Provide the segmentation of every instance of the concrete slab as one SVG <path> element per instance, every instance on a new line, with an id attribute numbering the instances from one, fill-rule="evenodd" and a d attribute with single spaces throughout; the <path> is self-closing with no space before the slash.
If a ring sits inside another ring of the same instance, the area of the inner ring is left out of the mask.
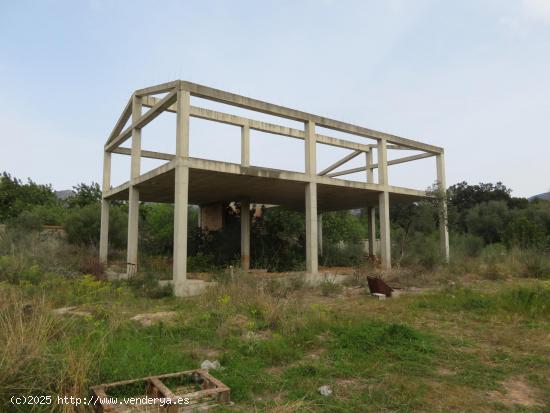
<path id="1" fill-rule="evenodd" d="M 303 210 L 305 206 L 304 194 L 307 181 L 304 174 L 267 168 L 254 167 L 242 168 L 238 165 L 224 162 L 199 160 L 195 162 L 190 162 L 189 173 L 189 204 L 207 204 L 244 199 L 248 199 L 252 203 L 282 205 L 292 209 Z M 382 191 L 377 185 L 326 178 L 320 178 L 317 187 L 318 211 L 348 210 L 378 205 L 378 196 Z M 145 174 L 137 185 L 140 195 L 140 201 L 172 203 L 174 199 L 175 175 L 171 162 Z M 390 202 L 413 202 L 424 198 L 424 192 L 394 187 L 390 187 L 394 192 L 390 192 Z M 128 185 L 125 183 L 109 192 L 105 199 L 128 200 Z"/>

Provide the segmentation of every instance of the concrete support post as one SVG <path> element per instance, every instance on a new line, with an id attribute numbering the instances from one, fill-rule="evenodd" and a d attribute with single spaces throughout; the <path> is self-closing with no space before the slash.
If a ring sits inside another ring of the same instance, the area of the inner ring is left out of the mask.
<path id="1" fill-rule="evenodd" d="M 108 244 L 109 222 L 109 217 L 110 201 L 102 198 L 101 205 L 101 220 L 100 233 L 99 256 L 100 263 L 107 264 L 108 258 Z M 111 152 L 104 152 L 103 175 L 103 179 L 102 188 L 103 194 L 110 189 L 111 161 Z"/>
<path id="2" fill-rule="evenodd" d="M 322 214 L 318 214 L 318 254 L 321 255 L 323 254 L 323 216 Z"/>
<path id="3" fill-rule="evenodd" d="M 246 125 L 241 127 L 241 166 L 246 167 L 250 166 L 250 130 L 248 125 Z"/>
<path id="4" fill-rule="evenodd" d="M 241 201 L 240 217 L 241 221 L 241 267 L 243 271 L 248 271 L 250 268 L 250 231 L 251 227 L 250 212 L 250 203 L 246 201 Z"/>
<path id="5" fill-rule="evenodd" d="M 316 164 L 316 150 L 315 123 L 311 121 L 305 122 L 305 171 L 310 181 L 306 184 L 305 195 L 305 209 L 306 231 L 306 269 L 308 274 L 318 274 L 318 237 L 317 232 L 318 228 L 317 223 L 317 194 L 316 177 L 317 173 Z"/>
<path id="6" fill-rule="evenodd" d="M 387 143 L 385 139 L 380 139 L 378 142 L 377 152 L 378 150 L 378 164 L 379 184 L 383 186 L 383 192 L 379 194 L 379 205 L 381 253 L 381 257 L 382 267 L 385 269 L 391 269 L 391 245 L 390 230 L 389 207 L 388 177 L 387 164 Z"/>
<path id="7" fill-rule="evenodd" d="M 440 193 L 439 224 L 440 240 L 440 245 L 441 251 L 447 263 L 450 261 L 450 252 L 449 245 L 448 224 L 447 209 L 446 188 L 445 165 L 443 152 L 436 157 L 437 173 L 437 180 Z"/>
<path id="8" fill-rule="evenodd" d="M 179 89 L 177 97 L 177 119 L 176 142 L 175 190 L 174 203 L 174 234 L 173 267 L 173 282 L 176 295 L 183 295 L 184 285 L 187 279 L 186 275 L 187 261 L 187 240 L 188 206 L 189 172 L 188 162 L 189 150 L 189 132 L 190 96 L 189 92 Z"/>
<path id="9" fill-rule="evenodd" d="M 368 241 L 368 252 L 371 257 L 375 256 L 376 229 L 376 215 L 374 207 L 367 207 Z M 373 153 L 371 149 L 370 151 L 366 152 L 367 179 L 367 183 L 374 183 L 374 171 L 371 167 L 373 164 Z"/>
<path id="10" fill-rule="evenodd" d="M 139 191 L 134 185 L 135 180 L 140 174 L 141 146 L 141 129 L 133 127 L 132 132 L 131 159 L 131 168 L 129 194 L 128 207 L 128 229 L 127 252 L 127 274 L 129 278 L 137 272 L 138 256 L 138 243 L 139 203 Z M 140 118 L 142 110 L 141 98 L 134 96 L 132 102 L 132 123 L 134 123 Z"/>

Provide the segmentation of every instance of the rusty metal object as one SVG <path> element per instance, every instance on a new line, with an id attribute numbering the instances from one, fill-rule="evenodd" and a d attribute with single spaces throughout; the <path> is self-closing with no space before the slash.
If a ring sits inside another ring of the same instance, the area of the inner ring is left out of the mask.
<path id="1" fill-rule="evenodd" d="M 374 294 L 375 293 L 383 294 L 387 297 L 391 297 L 394 290 L 393 288 L 392 288 L 388 285 L 380 278 L 375 277 L 367 276 L 368 284 L 370 292 Z"/>
<path id="2" fill-rule="evenodd" d="M 198 369 L 123 381 L 94 386 L 90 388 L 95 413 L 122 413 L 139 412 L 180 413 L 202 411 L 207 411 L 220 404 L 230 404 L 230 389 L 220 381 L 213 377 L 205 370 Z M 123 403 L 124 398 L 158 398 L 158 402 L 152 404 L 142 403 Z M 125 385 L 131 388 L 131 395 L 120 396 L 121 390 L 123 394 Z M 183 404 L 177 400 L 188 400 L 188 404 Z M 141 394 L 133 394 L 137 391 L 141 390 Z M 114 397 L 118 403 L 113 404 Z"/>

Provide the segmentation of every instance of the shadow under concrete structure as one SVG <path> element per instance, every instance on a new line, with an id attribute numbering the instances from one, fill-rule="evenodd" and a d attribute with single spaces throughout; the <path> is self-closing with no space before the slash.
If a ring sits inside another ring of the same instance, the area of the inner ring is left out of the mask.
<path id="1" fill-rule="evenodd" d="M 172 82 L 134 91 L 105 145 L 104 153 L 103 191 L 100 246 L 100 260 L 107 264 L 109 208 L 110 200 L 127 200 L 129 206 L 128 225 L 127 272 L 130 277 L 137 269 L 138 245 L 138 210 L 140 201 L 174 203 L 174 239 L 173 282 L 176 295 L 181 296 L 197 294 L 204 286 L 203 281 L 187 279 L 187 213 L 189 204 L 203 205 L 232 201 L 241 202 L 243 214 L 241 221 L 241 264 L 244 270 L 249 268 L 250 240 L 250 203 L 279 205 L 306 211 L 306 273 L 313 275 L 318 274 L 319 233 L 323 212 L 361 208 L 368 208 L 369 246 L 375 246 L 375 208 L 379 208 L 381 261 L 384 268 L 391 268 L 389 205 L 394 202 L 412 202 L 435 195 L 419 190 L 394 186 L 388 182 L 388 166 L 435 156 L 438 187 L 445 189 L 444 152 L 443 148 L 292 109 L 189 82 L 177 80 Z M 241 129 L 241 160 L 240 164 L 189 157 L 189 123 L 191 117 L 232 125 Z M 298 172 L 253 166 L 250 161 L 250 129 L 299 140 L 304 142 L 305 172 Z M 176 113 L 176 151 L 172 154 L 141 150 L 141 130 L 163 112 Z M 192 96 L 304 123 L 303 129 L 296 129 L 190 105 Z M 116 187 L 111 187 L 111 153 L 125 154 L 131 157 L 130 180 Z M 350 153 L 322 171 L 317 170 L 317 144 L 347 149 Z M 440 202 L 440 228 L 441 250 L 448 260 L 449 254 L 445 193 L 442 189 L 438 198 Z M 359 143 L 318 133 L 317 126 L 363 137 L 367 143 Z M 140 166 L 142 157 L 166 161 L 161 166 L 142 174 Z M 415 155 L 389 160 L 387 156 L 388 150 L 418 150 Z M 365 166 L 348 169 L 338 170 L 357 156 L 364 156 Z M 365 183 L 341 178 L 357 172 L 365 172 Z M 130 148 L 121 145 L 131 139 Z M 372 162 L 376 152 L 377 162 Z M 374 172 L 378 170 L 376 182 Z M 373 247 L 368 253 L 374 254 Z"/>

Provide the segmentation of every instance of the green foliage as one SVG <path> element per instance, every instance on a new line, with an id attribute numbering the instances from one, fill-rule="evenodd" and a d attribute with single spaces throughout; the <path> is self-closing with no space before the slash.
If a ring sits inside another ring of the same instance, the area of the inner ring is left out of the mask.
<path id="1" fill-rule="evenodd" d="M 342 285 L 338 284 L 332 280 L 328 279 L 326 279 L 321 282 L 320 286 L 322 295 L 327 296 L 336 295 L 341 293 L 343 289 Z"/>
<path id="2" fill-rule="evenodd" d="M 487 244 L 501 241 L 501 235 L 509 218 L 509 211 L 507 205 L 504 201 L 489 201 L 489 202 L 476 205 L 467 212 L 465 220 L 466 226 L 468 231 L 473 234 L 482 237 Z"/>
<path id="3" fill-rule="evenodd" d="M 172 251 L 173 247 L 174 209 L 172 204 L 147 204 L 141 206 L 141 213 L 143 217 L 143 225 L 140 231 L 143 250 L 151 254 L 166 254 Z"/>
<path id="4" fill-rule="evenodd" d="M 102 196 L 102 192 L 98 183 L 93 182 L 89 185 L 84 183 L 77 184 L 79 185 L 73 187 L 74 192 L 75 193 L 66 200 L 67 204 L 70 208 L 79 207 L 84 207 L 88 205 L 100 203 Z"/>
<path id="5" fill-rule="evenodd" d="M 173 287 L 169 284 L 160 284 L 158 278 L 154 274 L 148 273 L 140 273 L 129 279 L 128 283 L 137 295 L 144 297 L 155 299 L 172 296 L 173 294 Z"/>
<path id="6" fill-rule="evenodd" d="M 547 317 L 550 313 L 550 287 L 538 287 L 518 287 L 512 288 L 496 293 L 485 293 L 466 288 L 451 288 L 439 293 L 434 293 L 424 297 L 420 297 L 418 301 L 412 305 L 421 308 L 428 308 L 432 310 L 456 312 L 465 311 L 490 314 L 496 311 L 520 314 L 532 317 Z"/>
<path id="7" fill-rule="evenodd" d="M 264 209 L 262 218 L 258 219 L 253 222 L 253 228 L 251 248 L 252 250 L 252 265 L 261 268 L 266 268 L 270 271 L 284 271 L 300 269 L 304 266 L 305 241 L 304 237 L 305 227 L 304 216 L 303 214 L 280 207 Z"/>
<path id="8" fill-rule="evenodd" d="M 362 225 L 359 217 L 350 213 L 349 211 L 338 211 L 336 212 L 332 212 L 324 213 L 322 218 L 323 232 L 323 239 L 330 244 L 336 244 L 340 242 L 353 243 L 357 243 L 361 240 L 367 238 L 367 233 L 366 228 Z"/>
<path id="9" fill-rule="evenodd" d="M 32 180 L 28 179 L 27 183 L 23 184 L 22 181 L 5 172 L 0 175 L 0 223 L 4 223 L 11 219 L 18 217 L 23 211 L 37 205 L 51 205 L 56 203 L 56 198 L 51 186 L 36 184 Z"/>

